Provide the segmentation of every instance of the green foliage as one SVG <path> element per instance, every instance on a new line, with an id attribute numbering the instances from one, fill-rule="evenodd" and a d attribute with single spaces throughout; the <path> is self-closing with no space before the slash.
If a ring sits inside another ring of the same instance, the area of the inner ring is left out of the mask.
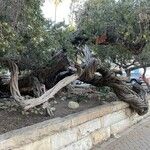
<path id="1" fill-rule="evenodd" d="M 143 51 L 138 57 L 139 58 L 137 58 L 139 62 L 141 65 L 141 66 L 145 65 L 149 65 L 150 67 L 150 43 L 148 43 Z"/>
<path id="2" fill-rule="evenodd" d="M 43 4 L 44 0 L 2 0 L 0 2 L 0 57 L 16 58 L 27 59 L 29 66 L 34 68 L 42 66 L 48 63 L 51 58 L 51 53 L 58 50 L 62 49 L 66 49 L 70 57 L 74 60 L 74 54 L 75 52 L 73 46 L 70 41 L 71 41 L 72 33 L 76 30 L 70 26 L 66 26 L 64 22 L 62 22 L 57 24 L 45 19 L 42 14 L 41 7 Z M 149 38 L 149 31 L 147 19 L 146 18 L 143 22 L 142 31 L 139 22 L 140 21 L 139 14 L 145 15 L 149 13 L 147 8 L 150 6 L 150 2 L 147 0 L 138 1 L 140 0 L 118 0 L 120 1 L 112 0 L 87 0 L 83 6 L 82 2 L 82 7 L 78 9 L 76 8 L 73 10 L 76 15 L 76 19 L 77 27 L 79 31 L 84 31 L 86 36 L 90 38 L 89 43 L 88 43 L 94 51 L 100 58 L 102 62 L 107 65 L 112 62 L 127 62 L 134 58 L 133 57 L 130 52 L 120 46 L 109 45 L 105 46 L 96 46 L 90 43 L 96 35 L 100 35 L 106 31 L 107 27 L 112 27 L 112 31 L 117 35 L 123 36 L 123 38 L 128 39 L 133 42 L 137 41 L 142 35 L 148 42 Z M 143 53 L 140 57 L 144 59 L 147 55 L 143 54 L 149 52 L 148 47 Z M 78 7 L 80 6 L 80 2 L 78 2 Z"/>
<path id="3" fill-rule="evenodd" d="M 51 58 L 51 53 L 54 51 L 64 48 L 69 49 L 69 53 L 71 52 L 72 46 L 70 42 L 69 41 L 69 36 L 71 31 L 69 27 L 64 24 L 64 22 L 59 23 L 55 24 L 49 20 L 47 20 L 43 17 L 41 9 L 41 5 L 42 5 L 44 1 L 38 0 L 19 0 L 15 1 L 3 0 L 0 3 L 1 12 L 0 17 L 0 57 L 15 58 L 19 58 L 24 59 L 28 62 L 29 68 L 34 68 L 42 66 L 48 63 Z"/>
<path id="4" fill-rule="evenodd" d="M 144 11 L 149 8 L 150 4 L 148 0 L 143 1 L 125 0 L 118 0 L 120 1 L 112 0 L 94 0 L 92 1 L 88 0 L 85 4 L 83 10 L 79 11 L 76 17 L 76 22 L 77 20 L 78 27 L 88 32 L 87 34 L 92 35 L 99 35 L 103 33 L 107 28 L 108 27 L 112 27 L 112 31 L 114 29 L 116 33 L 124 36 L 124 38 L 127 38 L 133 41 L 137 39 L 137 36 L 141 34 L 141 33 L 140 32 L 141 30 L 139 25 L 139 21 L 141 21 L 139 17 L 139 13 L 140 14 L 142 10 L 144 15 L 144 12 L 146 16 L 147 13 Z M 147 30 L 143 30 L 146 31 L 142 33 L 142 34 L 146 34 Z M 146 28 L 148 26 L 143 26 Z"/>
<path id="5" fill-rule="evenodd" d="M 13 55 L 19 54 L 31 48 L 32 47 L 37 47 L 37 46 L 41 41 L 41 39 L 46 32 L 44 25 L 46 22 L 43 17 L 41 13 L 40 7 L 42 3 L 41 2 L 40 0 L 32 0 L 34 1 L 28 0 L 24 0 L 21 2 L 20 0 L 14 1 L 9 2 L 9 0 L 4 1 L 4 0 L 0 1 L 3 5 L 2 13 L 0 14 L 1 38 L 0 44 L 2 48 L 1 51 L 2 52 L 6 55 L 10 53 L 15 54 Z"/>
<path id="6" fill-rule="evenodd" d="M 95 37 L 104 34 L 109 28 L 109 32 L 113 38 L 114 35 L 120 37 L 120 36 L 124 39 L 126 39 L 132 43 L 136 42 L 142 38 L 147 40 L 147 44 L 149 42 L 150 36 L 150 14 L 149 10 L 150 6 L 150 1 L 148 0 L 117 0 L 119 1 L 113 0 L 89 0 L 85 2 L 83 9 L 79 9 L 75 12 L 76 16 L 76 21 L 77 25 L 80 30 L 84 30 L 86 34 L 91 40 Z M 133 60 L 133 56 L 131 53 L 121 46 L 111 45 L 103 46 L 99 46 L 91 45 L 94 50 L 98 55 L 102 61 L 103 62 L 120 62 L 120 63 L 124 61 L 129 63 L 132 58 Z M 143 18 L 139 17 L 142 16 Z"/>
<path id="7" fill-rule="evenodd" d="M 0 36 L 0 56 L 4 56 L 4 55 L 9 53 L 13 51 L 15 53 L 19 52 L 21 48 L 21 46 L 19 36 L 10 25 L 6 22 L 0 22 L 1 33 Z"/>

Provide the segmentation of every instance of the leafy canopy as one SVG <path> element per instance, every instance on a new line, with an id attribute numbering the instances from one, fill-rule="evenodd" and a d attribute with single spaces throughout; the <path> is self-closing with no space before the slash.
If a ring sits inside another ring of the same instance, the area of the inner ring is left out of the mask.
<path id="1" fill-rule="evenodd" d="M 127 39 L 130 43 L 135 43 L 143 39 L 148 43 L 149 43 L 150 37 L 150 1 L 148 0 L 117 0 L 119 1 L 113 0 L 87 0 L 82 8 L 83 9 L 79 9 L 75 12 L 76 18 L 76 22 L 78 29 L 85 32 L 86 36 L 90 38 L 91 40 L 95 37 L 104 34 L 109 28 L 109 33 L 113 39 L 114 35 L 116 37 L 121 37 L 125 40 Z M 134 55 L 128 51 L 127 51 L 125 47 L 123 47 L 120 45 L 111 45 L 99 46 L 91 45 L 92 47 L 104 63 L 106 61 L 115 62 L 120 62 L 120 63 L 124 61 L 127 62 L 132 60 L 130 59 L 134 59 Z M 148 53 L 144 50 L 143 49 L 143 53 Z"/>

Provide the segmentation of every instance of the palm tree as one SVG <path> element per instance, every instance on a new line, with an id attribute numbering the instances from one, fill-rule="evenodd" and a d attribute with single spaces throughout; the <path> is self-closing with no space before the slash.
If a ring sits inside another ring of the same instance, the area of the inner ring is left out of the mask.
<path id="1" fill-rule="evenodd" d="M 56 23 L 57 15 L 57 9 L 58 5 L 63 1 L 61 0 L 52 0 L 55 6 L 55 21 Z"/>

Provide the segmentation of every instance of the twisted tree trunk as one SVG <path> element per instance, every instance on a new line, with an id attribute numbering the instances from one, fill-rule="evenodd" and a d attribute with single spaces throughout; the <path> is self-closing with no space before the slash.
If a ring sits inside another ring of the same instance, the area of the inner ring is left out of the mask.
<path id="1" fill-rule="evenodd" d="M 97 70 L 97 71 L 102 74 L 102 76 L 96 75 L 93 76 L 93 78 L 86 78 L 86 80 L 83 76 L 81 79 L 81 81 L 92 84 L 93 85 L 98 87 L 107 86 L 113 89 L 114 93 L 116 94 L 119 99 L 120 100 L 125 102 L 129 104 L 132 109 L 136 111 L 139 115 L 143 115 L 147 113 L 148 109 L 148 102 L 145 95 L 142 94 L 142 97 L 140 93 L 139 94 L 137 93 L 127 86 L 127 84 L 125 83 L 119 78 L 115 76 L 113 76 L 115 75 L 105 68 L 102 67 Z M 141 85 L 139 88 L 140 92 L 142 92 Z"/>
<path id="2" fill-rule="evenodd" d="M 10 91 L 12 96 L 21 107 L 23 104 L 23 100 L 25 99 L 21 96 L 18 86 L 18 73 L 19 73 L 17 65 L 11 61 L 9 63 L 9 68 L 11 73 L 10 86 Z"/>
<path id="3" fill-rule="evenodd" d="M 107 86 L 113 89 L 113 90 L 117 96 L 120 100 L 125 102 L 129 104 L 131 108 L 135 110 L 139 115 L 143 115 L 147 113 L 148 109 L 148 102 L 146 98 L 146 95 L 144 89 L 140 85 L 137 87 L 140 92 L 138 93 L 137 93 L 127 86 L 127 84 L 120 79 L 121 78 L 115 76 L 111 71 L 104 67 L 100 65 L 98 66 L 97 62 L 96 64 L 96 59 L 92 58 L 89 58 L 94 62 L 92 65 L 95 71 L 86 73 L 86 76 L 83 74 L 80 79 L 81 81 L 92 84 L 92 85 L 100 87 L 103 86 Z M 96 71 L 100 73 L 103 76 L 101 76 L 94 74 Z M 87 66 L 87 72 L 88 70 L 89 66 Z M 93 75 L 90 74 L 92 73 Z"/>
<path id="4" fill-rule="evenodd" d="M 31 108 L 37 106 L 46 102 L 50 99 L 53 98 L 56 93 L 64 87 L 71 83 L 72 82 L 79 78 L 80 75 L 79 74 L 75 74 L 71 76 L 65 78 L 57 83 L 54 87 L 47 91 L 42 95 L 39 96 L 41 97 L 26 100 L 21 96 L 18 86 L 18 69 L 17 65 L 13 62 L 9 63 L 10 72 L 11 72 L 10 89 L 11 94 L 15 100 L 22 108 L 26 110 Z"/>
<path id="5" fill-rule="evenodd" d="M 64 76 L 64 73 L 63 75 L 63 79 L 58 82 L 57 84 L 47 91 L 41 96 L 40 97 L 26 100 L 22 97 L 19 91 L 18 84 L 18 68 L 16 64 L 12 62 L 9 64 L 11 73 L 10 89 L 11 93 L 14 98 L 19 104 L 21 106 L 26 110 L 31 108 L 42 104 L 48 101 L 59 91 L 64 87 L 71 83 L 73 81 L 77 79 L 78 79 L 86 83 L 89 83 L 93 85 L 98 87 L 107 86 L 113 89 L 115 93 L 121 101 L 128 103 L 131 107 L 133 109 L 140 115 L 143 115 L 147 113 L 148 109 L 148 102 L 146 99 L 145 95 L 141 95 L 142 89 L 140 85 L 138 89 L 141 92 L 137 93 L 135 92 L 126 85 L 121 79 L 117 77 L 111 72 L 106 68 L 105 68 L 99 63 L 97 59 L 94 58 L 91 54 L 90 50 L 86 45 L 83 49 L 82 53 L 84 54 L 85 58 L 85 63 L 80 66 L 76 65 L 75 66 L 78 71 L 78 72 L 70 76 L 66 75 L 67 77 Z M 102 75 L 95 74 L 95 72 L 98 72 Z M 57 72 L 57 69 L 54 71 Z M 52 75 L 52 79 L 54 79 L 53 77 Z M 40 72 L 40 71 L 41 70 L 37 71 Z"/>

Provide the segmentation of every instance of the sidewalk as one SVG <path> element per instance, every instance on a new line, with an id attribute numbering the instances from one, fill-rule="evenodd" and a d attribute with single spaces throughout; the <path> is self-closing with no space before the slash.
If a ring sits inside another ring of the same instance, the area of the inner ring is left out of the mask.
<path id="1" fill-rule="evenodd" d="M 128 130 L 124 132 L 124 133 L 120 135 L 121 137 L 117 139 L 113 138 L 112 138 L 106 142 L 105 143 L 96 145 L 92 150 L 150 150 L 150 116 L 139 123 L 132 127 Z"/>

